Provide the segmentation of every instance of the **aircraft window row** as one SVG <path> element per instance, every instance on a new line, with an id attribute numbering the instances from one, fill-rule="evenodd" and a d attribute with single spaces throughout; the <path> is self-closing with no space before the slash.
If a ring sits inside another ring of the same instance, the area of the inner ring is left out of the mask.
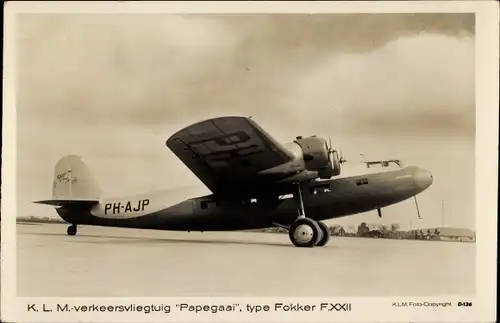
<path id="1" fill-rule="evenodd" d="M 360 179 L 356 180 L 356 183 L 358 186 L 368 184 L 368 179 L 366 178 L 362 178 L 364 179 Z"/>
<path id="2" fill-rule="evenodd" d="M 310 188 L 310 194 L 313 195 L 324 193 L 328 193 L 331 192 L 331 188 L 329 184 L 325 184 L 316 186 Z M 219 206 L 219 202 L 214 200 L 204 200 L 206 201 L 201 201 L 200 204 L 201 209 L 206 209 L 215 207 Z M 259 203 L 257 198 L 252 198 L 250 199 L 244 199 L 241 201 L 243 205 L 248 205 L 255 204 Z M 285 195 L 280 199 L 287 198 L 293 198 L 293 194 L 287 194 L 289 195 Z"/>

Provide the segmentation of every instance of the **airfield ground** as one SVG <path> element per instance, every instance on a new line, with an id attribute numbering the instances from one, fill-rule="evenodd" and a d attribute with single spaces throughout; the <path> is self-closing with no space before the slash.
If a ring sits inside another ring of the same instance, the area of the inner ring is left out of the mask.
<path id="1" fill-rule="evenodd" d="M 435 296 L 474 293 L 475 243 L 453 243 L 426 241 L 370 239 L 332 237 L 327 247 L 307 249 L 293 247 L 285 234 L 242 232 L 179 232 L 110 228 L 81 226 L 77 236 L 66 236 L 66 224 L 17 224 L 17 283 L 18 296 L 153 296 L 363 296 Z"/>

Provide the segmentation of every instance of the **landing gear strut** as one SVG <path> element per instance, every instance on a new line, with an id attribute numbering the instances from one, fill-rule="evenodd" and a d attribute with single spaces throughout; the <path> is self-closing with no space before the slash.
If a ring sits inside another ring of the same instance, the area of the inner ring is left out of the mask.
<path id="1" fill-rule="evenodd" d="M 327 227 L 325 224 L 306 217 L 304 207 L 301 188 L 299 183 L 297 186 L 297 192 L 296 197 L 297 197 L 299 206 L 298 211 L 298 217 L 291 225 L 289 229 L 289 237 L 294 246 L 299 247 L 307 247 L 324 246 L 329 240 L 330 235 Z"/>
<path id="2" fill-rule="evenodd" d="M 69 226 L 67 230 L 67 234 L 71 236 L 72 236 L 76 235 L 77 231 L 77 226 L 74 224 L 73 224 Z"/>

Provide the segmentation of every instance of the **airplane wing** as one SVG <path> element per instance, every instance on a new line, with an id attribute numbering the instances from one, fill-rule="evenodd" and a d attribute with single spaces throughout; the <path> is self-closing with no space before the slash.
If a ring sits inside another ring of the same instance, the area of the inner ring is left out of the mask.
<path id="1" fill-rule="evenodd" d="M 179 159 L 215 194 L 224 194 L 241 190 L 249 190 L 256 189 L 261 185 L 264 176 L 257 174 L 261 171 L 292 161 L 293 155 L 252 120 L 246 117 L 230 116 L 206 120 L 189 126 L 175 133 L 165 143 Z"/>

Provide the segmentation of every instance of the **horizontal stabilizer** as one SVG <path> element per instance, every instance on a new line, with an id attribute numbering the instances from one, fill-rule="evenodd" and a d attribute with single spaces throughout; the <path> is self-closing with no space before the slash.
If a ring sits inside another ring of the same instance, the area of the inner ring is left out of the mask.
<path id="1" fill-rule="evenodd" d="M 50 205 L 57 206 L 66 206 L 85 207 L 90 207 L 100 202 L 97 200 L 43 200 L 41 201 L 34 201 L 34 203 Z"/>

